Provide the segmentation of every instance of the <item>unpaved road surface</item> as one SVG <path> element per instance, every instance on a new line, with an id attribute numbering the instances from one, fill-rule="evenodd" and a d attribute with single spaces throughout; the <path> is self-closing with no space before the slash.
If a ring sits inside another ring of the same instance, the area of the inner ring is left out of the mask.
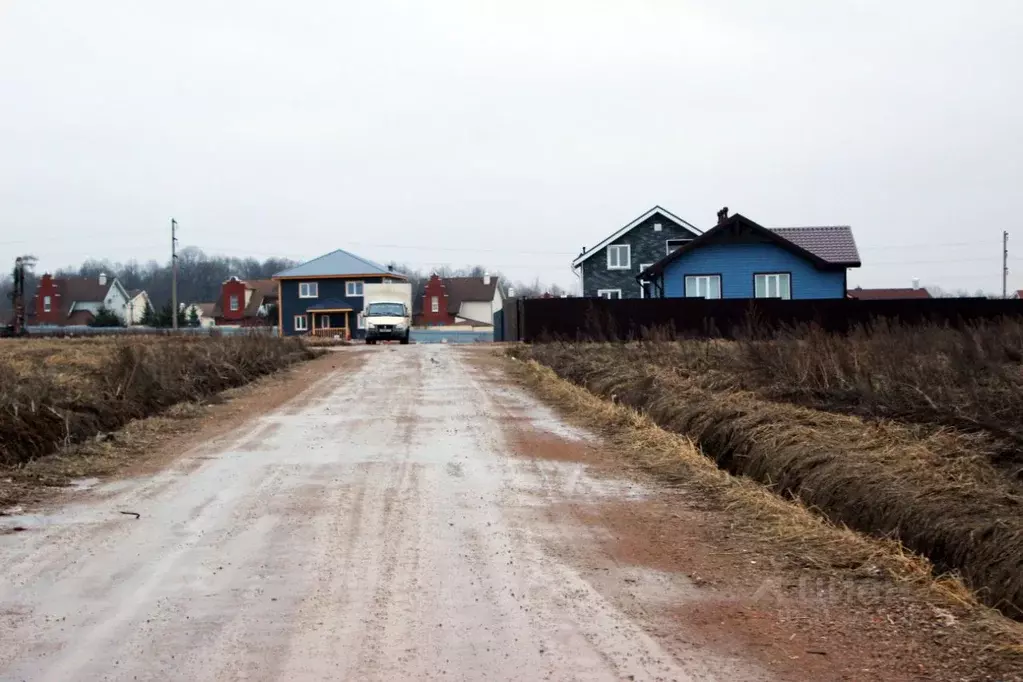
<path id="1" fill-rule="evenodd" d="M 49 514 L 0 518 L 0 550 L 0 680 L 363 680 L 442 679 L 485 680 L 654 680 L 771 679 L 750 663 L 718 658 L 676 637 L 671 645 L 642 615 L 662 602 L 685 599 L 685 583 L 609 562 L 591 536 L 536 510 L 644 494 L 634 482 L 589 478 L 584 467 L 529 460 L 514 452 L 512 433 L 545 434 L 568 443 L 589 437 L 563 425 L 546 408 L 471 360 L 474 352 L 440 345 L 343 350 L 363 354 L 357 368 L 342 366 L 283 408 L 252 420 L 227 447 L 186 452 L 176 465 L 156 476 L 105 483 Z M 630 609 L 611 597 L 610 584 L 631 586 Z M 575 542 L 572 560 L 549 548 Z"/>

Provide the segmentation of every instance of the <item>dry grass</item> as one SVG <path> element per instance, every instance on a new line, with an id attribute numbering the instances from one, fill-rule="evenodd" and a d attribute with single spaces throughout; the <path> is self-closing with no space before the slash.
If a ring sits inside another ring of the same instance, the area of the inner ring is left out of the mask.
<path id="1" fill-rule="evenodd" d="M 549 344 L 518 350 L 520 355 L 549 365 L 557 374 L 597 394 L 640 411 L 666 430 L 690 437 L 720 469 L 754 479 L 782 497 L 793 497 L 836 523 L 899 542 L 932 560 L 939 572 L 958 572 L 984 602 L 1018 618 L 1023 612 L 1023 486 L 976 453 L 972 436 L 941 431 L 922 437 L 912 429 L 893 423 L 866 423 L 858 418 L 769 401 L 747 391 L 707 389 L 687 371 L 678 371 L 671 361 L 679 352 L 678 344 L 612 345 Z"/>
<path id="2" fill-rule="evenodd" d="M 1023 626 L 1005 619 L 982 603 L 956 574 L 939 572 L 926 557 L 907 550 L 903 544 L 890 537 L 870 537 L 831 520 L 796 500 L 787 500 L 750 478 L 733 476 L 715 465 L 688 436 L 662 429 L 652 418 L 618 401 L 601 400 L 591 392 L 558 376 L 551 368 L 524 357 L 522 348 L 511 352 L 523 359 L 515 373 L 546 401 L 559 407 L 576 421 L 601 434 L 610 446 L 651 474 L 670 483 L 686 486 L 687 495 L 699 495 L 713 506 L 724 510 L 751 536 L 771 542 L 772 551 L 792 565 L 827 572 L 838 571 L 850 577 L 872 577 L 880 570 L 896 583 L 915 585 L 939 603 L 953 603 L 970 614 L 970 623 L 991 638 L 991 647 L 1011 655 L 1023 655 Z"/>
<path id="3" fill-rule="evenodd" d="M 737 342 L 688 340 L 675 344 L 652 344 L 651 349 L 661 364 L 707 388 L 755 391 L 760 397 L 879 420 L 891 419 L 938 428 L 949 427 L 985 436 L 986 442 L 975 442 L 996 465 L 1017 476 L 1023 476 L 1023 360 L 1023 322 L 1010 319 L 955 329 L 937 326 L 903 326 L 883 321 L 846 335 L 828 334 L 813 326 L 760 338 L 751 337 Z"/>
<path id="4" fill-rule="evenodd" d="M 0 343 L 0 464 L 13 465 L 44 455 L 102 432 L 115 430 L 132 420 L 153 415 L 177 403 L 200 400 L 228 388 L 236 387 L 314 354 L 299 341 L 258 336 L 186 338 L 170 337 L 70 340 L 13 340 Z"/>

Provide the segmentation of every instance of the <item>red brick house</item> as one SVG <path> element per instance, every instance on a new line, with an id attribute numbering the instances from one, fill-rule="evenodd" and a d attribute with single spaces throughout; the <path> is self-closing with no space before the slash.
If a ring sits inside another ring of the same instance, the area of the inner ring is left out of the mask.
<path id="1" fill-rule="evenodd" d="M 503 294 L 498 283 L 498 278 L 487 275 L 480 277 L 458 277 L 442 278 L 434 274 L 426 284 L 421 305 L 421 312 L 417 323 L 427 326 L 452 325 L 493 325 L 493 314 L 503 308 Z"/>
<path id="2" fill-rule="evenodd" d="M 211 312 L 217 326 L 271 326 L 276 323 L 276 316 L 267 315 L 269 307 L 278 303 L 277 283 L 272 280 L 242 280 L 236 277 L 232 277 L 222 284 L 221 292 Z"/>
<path id="3" fill-rule="evenodd" d="M 101 307 L 109 310 L 124 322 L 127 314 L 128 293 L 116 278 L 109 278 L 104 274 L 94 277 L 54 277 L 49 273 L 42 275 L 32 301 L 29 325 L 77 326 L 91 324 Z"/>

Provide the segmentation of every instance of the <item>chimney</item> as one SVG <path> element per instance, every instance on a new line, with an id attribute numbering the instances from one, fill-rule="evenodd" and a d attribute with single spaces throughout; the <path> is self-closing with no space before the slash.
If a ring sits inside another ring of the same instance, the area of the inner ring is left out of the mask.
<path id="1" fill-rule="evenodd" d="M 387 268 L 388 270 L 388 272 L 394 272 L 394 268 L 393 264 L 388 264 Z"/>
<path id="2" fill-rule="evenodd" d="M 485 272 L 483 276 L 483 281 L 484 285 L 489 285 L 491 282 L 491 277 L 489 273 Z"/>
<path id="3" fill-rule="evenodd" d="M 513 288 L 509 288 L 508 291 L 508 297 L 510 298 L 514 298 L 515 296 L 515 289 Z"/>
<path id="4" fill-rule="evenodd" d="M 718 224 L 721 224 L 727 220 L 728 216 L 728 207 L 726 206 L 721 209 L 717 214 Z"/>
<path id="5" fill-rule="evenodd" d="M 98 278 L 98 282 L 100 286 L 106 286 L 107 282 L 107 277 L 106 273 L 100 272 Z"/>
<path id="6" fill-rule="evenodd" d="M 920 281 L 917 277 L 912 280 L 912 286 L 913 290 L 919 290 L 920 286 Z"/>

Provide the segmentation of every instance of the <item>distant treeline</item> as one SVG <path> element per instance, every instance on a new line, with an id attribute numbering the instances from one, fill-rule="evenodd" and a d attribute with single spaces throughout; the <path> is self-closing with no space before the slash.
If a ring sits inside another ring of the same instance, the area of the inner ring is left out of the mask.
<path id="1" fill-rule="evenodd" d="M 179 252 L 178 298 L 181 303 L 214 301 L 219 294 L 222 283 L 233 275 L 243 279 L 265 279 L 296 264 L 287 258 L 268 258 L 261 261 L 254 258 L 242 258 L 208 255 L 196 247 L 186 247 Z M 160 263 L 152 260 L 144 264 L 133 261 L 124 263 L 101 259 L 88 259 L 80 265 L 62 268 L 51 274 L 58 276 L 75 276 L 98 277 L 101 272 L 118 278 L 127 290 L 142 289 L 147 292 L 155 309 L 159 310 L 170 302 L 172 271 L 170 263 Z M 421 298 L 426 282 L 434 272 L 442 276 L 482 276 L 485 272 L 500 278 L 505 291 L 509 285 L 497 272 L 480 265 L 457 268 L 443 268 L 433 271 L 422 271 L 402 264 L 390 263 L 396 271 L 406 274 L 413 285 L 413 296 Z M 0 277 L 0 320 L 6 320 L 11 310 L 11 299 L 13 262 L 3 265 L 3 273 Z M 562 291 L 556 286 L 546 287 L 538 279 L 531 283 L 514 282 L 510 284 L 521 295 L 536 296 L 548 291 L 558 296 Z M 27 272 L 26 291 L 30 301 L 42 272 L 39 268 Z"/>

